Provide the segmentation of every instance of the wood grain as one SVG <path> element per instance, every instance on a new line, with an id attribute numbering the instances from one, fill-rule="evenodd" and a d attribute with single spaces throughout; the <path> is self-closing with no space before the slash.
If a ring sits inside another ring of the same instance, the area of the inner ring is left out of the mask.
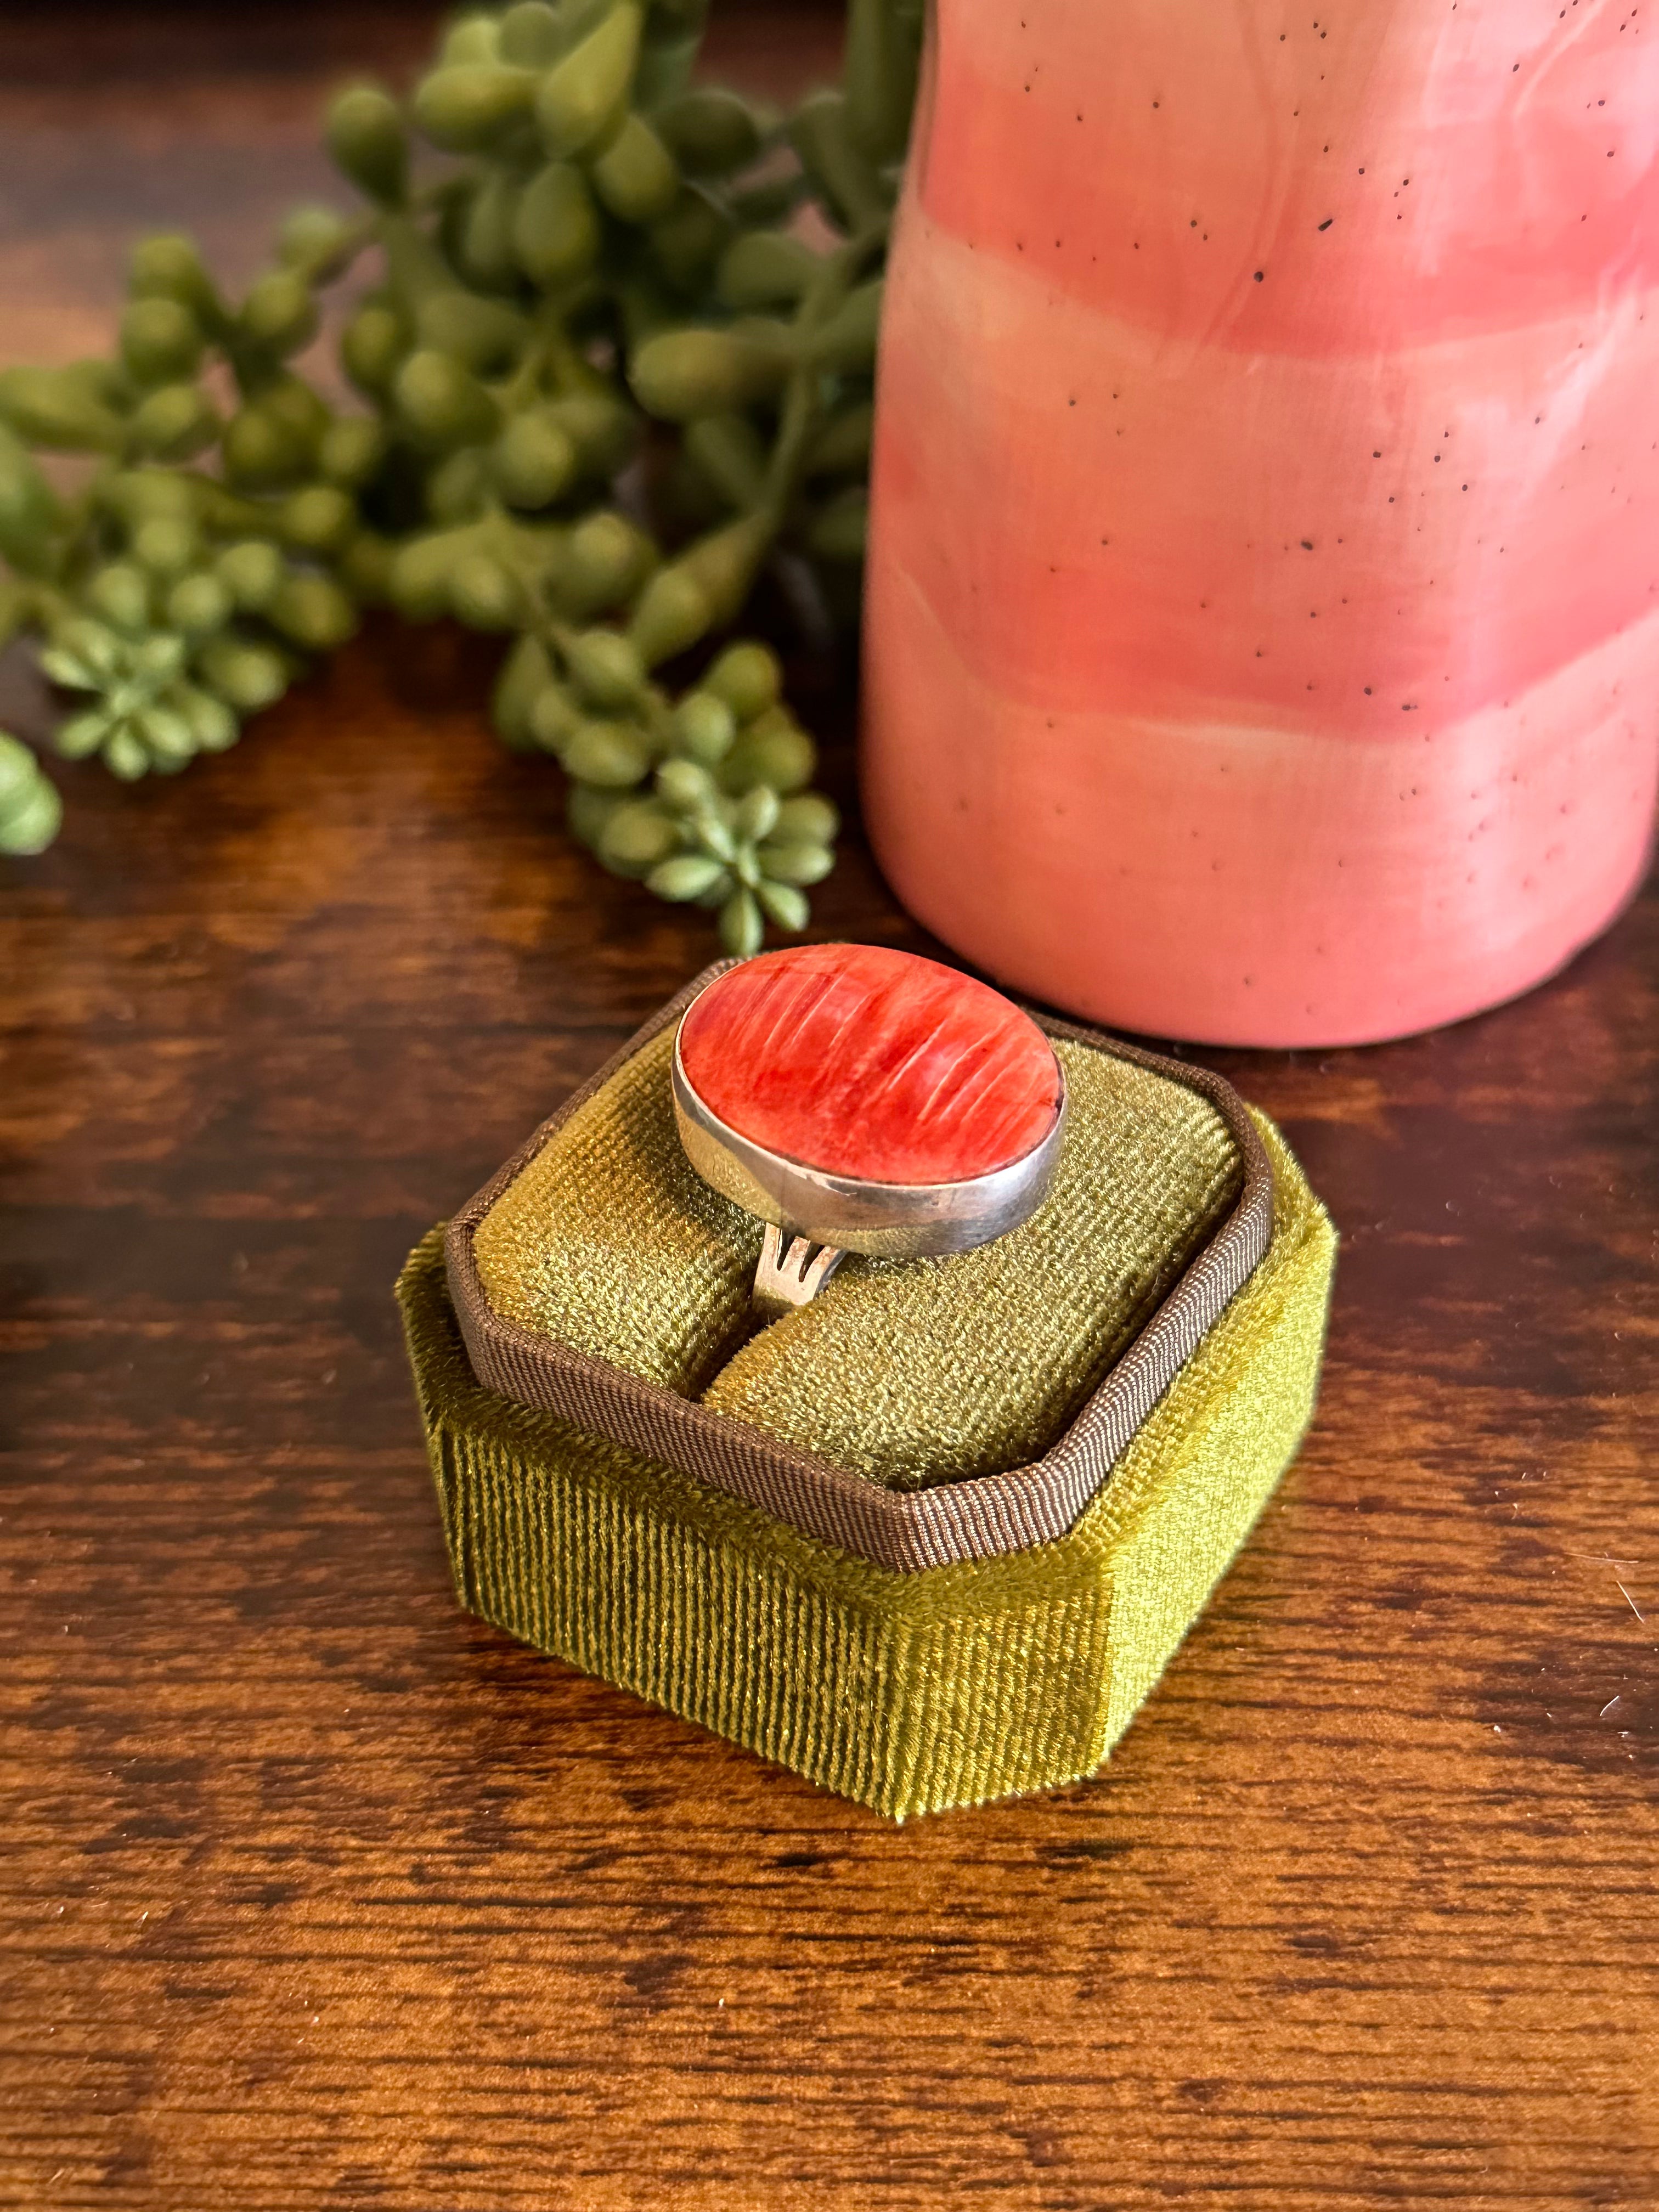
<path id="1" fill-rule="evenodd" d="M 401 2212 L 921 2208 L 1650 2207 L 1659 2203 L 1659 1986 L 1655 1170 L 1659 900 L 1528 1001 L 1440 1035 L 1368 1052 L 1220 1055 L 1224 1073 L 1284 1123 L 1345 1234 L 1320 1423 L 1248 1549 L 1102 1779 L 1047 1798 L 896 1828 L 471 1623 L 453 1607 L 388 1291 L 403 1251 L 708 956 L 702 927 L 606 879 L 562 837 L 556 775 L 495 748 L 477 706 L 489 654 L 450 635 L 385 630 L 269 716 L 236 754 L 136 793 L 70 769 L 64 842 L 0 888 L 4 993 L 0 1676 L 0 2203 L 173 2212 L 382 2204 Z M 322 182 L 310 118 L 331 74 L 413 63 L 428 18 L 354 3 L 332 9 L 0 17 L 0 267 L 10 353 L 55 359 L 105 337 L 124 244 L 144 223 L 189 219 L 244 269 L 273 210 Z M 821 932 L 921 946 L 856 846 L 817 903 Z M 830 53 L 828 20 L 726 9 L 729 55 L 787 77 Z M 0 720 L 27 723 L 40 704 L 12 669 Z"/>

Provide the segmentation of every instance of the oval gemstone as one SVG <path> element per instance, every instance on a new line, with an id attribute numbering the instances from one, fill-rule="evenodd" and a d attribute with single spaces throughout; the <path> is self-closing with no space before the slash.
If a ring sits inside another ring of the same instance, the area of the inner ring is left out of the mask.
<path id="1" fill-rule="evenodd" d="M 1052 1047 L 1031 1018 L 991 988 L 931 960 L 890 949 L 848 944 L 793 947 L 754 957 L 708 986 L 684 1016 L 678 1037 L 681 1067 L 697 1096 L 723 1121 L 751 1141 L 821 1172 L 890 1183 L 926 1184 L 971 1180 L 1024 1158 L 1048 1136 L 1060 1106 L 1060 1077 Z"/>

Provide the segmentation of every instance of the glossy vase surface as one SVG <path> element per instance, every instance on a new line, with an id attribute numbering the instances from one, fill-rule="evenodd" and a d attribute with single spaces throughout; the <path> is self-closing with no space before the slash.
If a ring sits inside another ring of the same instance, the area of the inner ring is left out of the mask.
<path id="1" fill-rule="evenodd" d="M 918 918 L 994 976 L 1094 1021 L 1203 1041 L 1291 1045 L 1364 1041 L 1427 1028 L 1504 1000 L 1540 980 L 1606 926 L 1639 881 L 1651 836 L 1659 732 L 1659 15 L 1590 0 L 1328 0 L 1300 14 L 1269 0 L 938 0 L 884 310 L 867 589 L 863 787 L 878 858 Z"/>

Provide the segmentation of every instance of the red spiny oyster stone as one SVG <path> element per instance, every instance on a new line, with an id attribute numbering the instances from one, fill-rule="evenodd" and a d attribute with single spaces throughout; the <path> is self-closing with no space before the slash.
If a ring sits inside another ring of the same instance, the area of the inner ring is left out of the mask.
<path id="1" fill-rule="evenodd" d="M 678 1041 L 681 1066 L 694 1091 L 720 1119 L 750 1140 L 821 1172 L 890 1183 L 918 1184 L 969 1181 L 1024 1158 L 1050 1133 L 1061 1097 L 1058 1064 L 1045 1036 L 1026 1015 L 991 988 L 927 958 L 877 946 L 830 945 L 787 949 L 750 959 L 705 988 L 683 1018 Z"/>

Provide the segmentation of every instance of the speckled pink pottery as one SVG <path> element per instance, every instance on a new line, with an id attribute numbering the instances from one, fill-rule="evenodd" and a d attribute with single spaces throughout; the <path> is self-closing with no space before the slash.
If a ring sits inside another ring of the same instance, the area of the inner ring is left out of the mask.
<path id="1" fill-rule="evenodd" d="M 1365 1041 L 1440 1024 L 1525 990 L 1607 926 L 1640 879 L 1653 823 L 1659 712 L 1659 16 L 1589 0 L 1325 0 L 1317 18 L 1255 0 L 939 0 L 884 314 L 868 589 L 864 787 L 877 853 L 899 894 L 924 923 L 994 976 L 1097 1022 L 1206 1041 L 1289 1045 Z"/>

